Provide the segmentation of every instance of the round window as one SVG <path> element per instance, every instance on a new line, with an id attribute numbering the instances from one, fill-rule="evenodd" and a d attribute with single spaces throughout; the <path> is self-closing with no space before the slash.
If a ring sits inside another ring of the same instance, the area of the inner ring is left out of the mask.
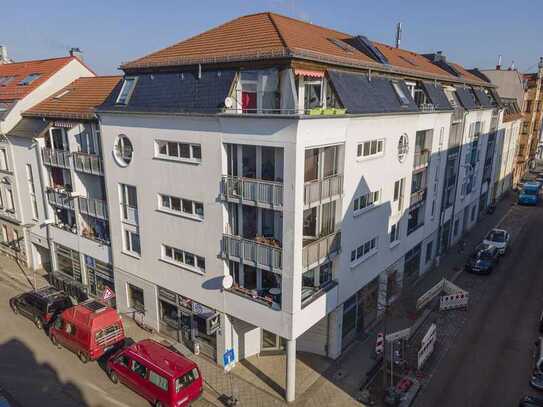
<path id="1" fill-rule="evenodd" d="M 409 142 L 408 135 L 404 133 L 400 137 L 398 144 L 398 158 L 399 162 L 403 162 L 406 157 L 409 150 Z"/>
<path id="2" fill-rule="evenodd" d="M 118 137 L 115 146 L 114 156 L 118 164 L 122 166 L 127 166 L 131 162 L 133 154 L 133 147 L 130 141 L 127 136 L 121 134 Z"/>

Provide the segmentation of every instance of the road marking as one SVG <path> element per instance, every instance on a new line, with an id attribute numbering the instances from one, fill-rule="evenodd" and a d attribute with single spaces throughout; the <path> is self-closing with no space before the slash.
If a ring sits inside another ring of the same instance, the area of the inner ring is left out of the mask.
<path id="1" fill-rule="evenodd" d="M 83 385 L 90 388 L 95 391 L 101 394 L 103 398 L 119 406 L 126 407 L 132 407 L 129 405 L 121 402 L 112 397 L 100 387 L 91 383 L 85 382 Z"/>

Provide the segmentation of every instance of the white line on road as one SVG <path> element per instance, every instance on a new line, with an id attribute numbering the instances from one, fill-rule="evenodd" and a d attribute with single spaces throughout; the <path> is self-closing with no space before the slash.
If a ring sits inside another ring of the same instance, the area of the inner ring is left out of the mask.
<path id="1" fill-rule="evenodd" d="M 95 391 L 101 394 L 103 398 L 119 406 L 126 407 L 132 407 L 129 405 L 121 402 L 113 398 L 106 392 L 98 386 L 91 383 L 85 382 L 83 385 L 90 388 Z"/>

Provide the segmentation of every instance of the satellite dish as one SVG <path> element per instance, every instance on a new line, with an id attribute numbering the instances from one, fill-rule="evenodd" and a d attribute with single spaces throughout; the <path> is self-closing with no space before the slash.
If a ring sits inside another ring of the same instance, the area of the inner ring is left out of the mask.
<path id="1" fill-rule="evenodd" d="M 231 275 L 228 275 L 224 276 L 222 281 L 222 285 L 224 289 L 229 289 L 232 287 L 233 283 L 233 278 Z"/>
<path id="2" fill-rule="evenodd" d="M 224 101 L 224 104 L 226 108 L 232 108 L 234 104 L 234 101 L 232 97 L 226 97 Z"/>

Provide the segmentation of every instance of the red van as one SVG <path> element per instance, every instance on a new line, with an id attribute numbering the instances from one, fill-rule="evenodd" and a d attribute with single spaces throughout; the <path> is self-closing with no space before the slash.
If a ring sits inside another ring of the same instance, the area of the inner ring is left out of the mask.
<path id="1" fill-rule="evenodd" d="M 83 363 L 100 358 L 105 353 L 111 350 L 124 345 L 125 335 L 122 321 L 116 310 L 94 300 L 90 300 L 79 305 L 67 309 L 61 313 L 49 330 L 49 334 L 53 344 L 59 347 L 61 345 L 77 354 L 79 358 Z"/>
<path id="2" fill-rule="evenodd" d="M 157 407 L 178 407 L 187 406 L 201 396 L 203 391 L 203 379 L 198 367 L 194 362 L 150 339 L 146 339 L 136 343 L 122 350 L 108 360 L 107 367 L 108 375 L 113 383 L 121 382 Z"/>

